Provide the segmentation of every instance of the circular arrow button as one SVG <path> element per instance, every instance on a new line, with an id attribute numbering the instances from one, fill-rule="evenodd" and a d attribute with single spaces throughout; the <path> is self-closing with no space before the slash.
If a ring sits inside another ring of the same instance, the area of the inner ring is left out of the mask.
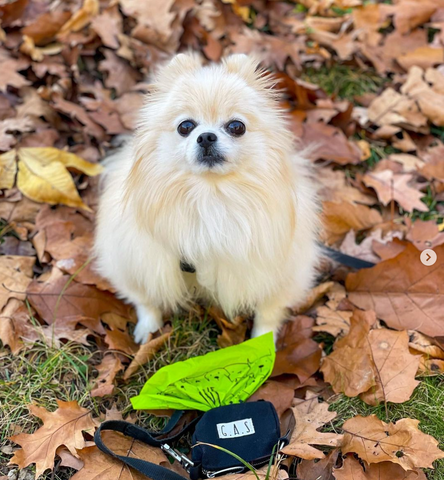
<path id="1" fill-rule="evenodd" d="M 437 260 L 437 255 L 434 250 L 430 249 L 426 249 L 421 252 L 420 259 L 422 264 L 426 266 L 431 266 L 435 264 Z"/>

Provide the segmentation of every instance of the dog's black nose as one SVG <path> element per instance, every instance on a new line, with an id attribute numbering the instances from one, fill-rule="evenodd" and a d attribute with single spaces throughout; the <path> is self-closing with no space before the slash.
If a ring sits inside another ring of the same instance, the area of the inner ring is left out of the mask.
<path id="1" fill-rule="evenodd" d="M 197 143 L 203 148 L 207 148 L 211 146 L 217 141 L 217 137 L 214 133 L 210 132 L 205 132 L 200 135 L 197 139 Z"/>

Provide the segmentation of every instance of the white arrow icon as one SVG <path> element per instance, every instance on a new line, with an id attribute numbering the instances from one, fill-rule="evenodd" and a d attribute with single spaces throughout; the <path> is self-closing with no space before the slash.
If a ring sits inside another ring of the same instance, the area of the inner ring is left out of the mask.
<path id="1" fill-rule="evenodd" d="M 427 249 L 423 251 L 422 250 L 420 257 L 421 263 L 426 266 L 431 266 L 435 264 L 437 260 L 437 255 L 435 251 L 431 249 Z"/>

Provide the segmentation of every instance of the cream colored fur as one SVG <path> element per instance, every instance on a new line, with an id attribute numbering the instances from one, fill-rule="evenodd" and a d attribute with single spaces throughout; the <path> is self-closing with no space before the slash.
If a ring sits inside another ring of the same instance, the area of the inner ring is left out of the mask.
<path id="1" fill-rule="evenodd" d="M 269 80 L 262 71 L 257 71 L 257 62 L 244 55 L 234 55 L 217 64 L 203 67 L 196 56 L 180 54 L 159 71 L 146 102 L 141 111 L 139 125 L 132 141 L 108 159 L 98 216 L 95 250 L 99 270 L 124 298 L 135 304 L 138 316 L 135 339 L 144 343 L 150 333 L 162 326 L 162 312 L 188 305 L 193 298 L 201 297 L 218 303 L 229 317 L 241 312 L 255 312 L 254 336 L 277 330 L 285 317 L 286 307 L 302 301 L 313 280 L 318 251 L 316 246 L 317 218 L 316 194 L 310 179 L 307 163 L 294 151 L 294 140 L 279 109 Z M 210 169 L 196 162 L 197 135 L 209 131 L 215 133 L 227 161 Z M 223 127 L 231 119 L 241 120 L 246 126 L 246 134 L 236 139 L 226 133 Z M 185 119 L 194 119 L 199 125 L 185 138 L 176 133 L 178 124 Z M 196 267 L 196 274 L 183 273 L 180 269 L 181 258 Z"/>

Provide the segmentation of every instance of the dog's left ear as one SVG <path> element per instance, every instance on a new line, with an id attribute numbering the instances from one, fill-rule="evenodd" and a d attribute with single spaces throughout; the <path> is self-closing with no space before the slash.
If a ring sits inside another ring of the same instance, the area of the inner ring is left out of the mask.
<path id="1" fill-rule="evenodd" d="M 176 55 L 166 64 L 160 67 L 155 78 L 155 84 L 159 87 L 165 87 L 169 88 L 172 83 L 176 80 L 178 76 L 197 70 L 202 66 L 201 58 L 195 53 L 181 53 Z"/>
<path id="2" fill-rule="evenodd" d="M 258 82 L 262 83 L 265 71 L 260 65 L 260 59 L 254 56 L 243 54 L 233 54 L 223 59 L 223 63 L 228 72 L 237 74 L 245 80 L 249 84 L 253 86 L 258 84 Z"/>

